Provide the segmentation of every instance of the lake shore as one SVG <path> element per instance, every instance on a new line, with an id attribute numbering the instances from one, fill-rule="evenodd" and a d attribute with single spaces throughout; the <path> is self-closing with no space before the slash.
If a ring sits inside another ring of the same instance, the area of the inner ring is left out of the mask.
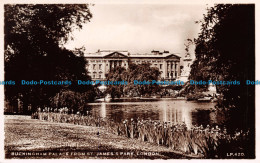
<path id="1" fill-rule="evenodd" d="M 145 97 L 126 97 L 114 98 L 114 101 L 128 100 L 132 101 L 130 100 L 157 100 L 164 99 L 168 100 L 166 99 L 173 100 L 187 100 L 187 98 L 185 97 L 176 97 L 168 96 L 158 97 L 152 96 L 148 97 L 144 96 Z M 105 98 L 100 98 L 98 99 L 97 99 L 93 102 L 100 102 L 105 101 Z"/>

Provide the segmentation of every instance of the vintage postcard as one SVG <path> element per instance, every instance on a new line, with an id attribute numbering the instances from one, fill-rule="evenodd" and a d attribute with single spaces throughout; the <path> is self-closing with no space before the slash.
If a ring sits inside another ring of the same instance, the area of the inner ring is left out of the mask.
<path id="1" fill-rule="evenodd" d="M 203 1 L 194 2 L 166 1 L 81 1 L 77 2 L 63 1 L 44 2 L 38 1 L 27 2 L 17 1 L 1 2 L 2 12 L 2 24 L 1 77 L 0 81 L 2 106 L 2 137 L 1 153 L 4 161 L 62 159 L 73 161 L 80 159 L 102 160 L 110 159 L 167 160 L 177 159 L 186 160 L 196 160 L 200 159 L 257 161 L 257 156 L 257 116 L 257 94 L 260 81 L 258 68 L 257 47 L 257 4 L 252 1 L 247 3 L 235 2 L 230 3 Z"/>

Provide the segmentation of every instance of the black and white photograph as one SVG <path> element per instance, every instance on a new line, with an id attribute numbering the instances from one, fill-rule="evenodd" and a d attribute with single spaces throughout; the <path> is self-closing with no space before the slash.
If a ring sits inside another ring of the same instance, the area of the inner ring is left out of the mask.
<path id="1" fill-rule="evenodd" d="M 69 160 L 82 159 L 117 159 L 164 160 L 181 159 L 188 160 L 209 159 L 220 160 L 224 159 L 255 160 L 257 143 L 256 130 L 256 91 L 260 81 L 256 76 L 256 3 L 206 3 L 164 3 L 148 1 L 142 1 L 134 3 L 97 3 L 89 1 L 85 3 L 50 3 L 3 3 L 3 73 L 0 84 L 4 93 L 3 106 L 3 146 L 4 160 L 35 159 L 65 159 Z"/>

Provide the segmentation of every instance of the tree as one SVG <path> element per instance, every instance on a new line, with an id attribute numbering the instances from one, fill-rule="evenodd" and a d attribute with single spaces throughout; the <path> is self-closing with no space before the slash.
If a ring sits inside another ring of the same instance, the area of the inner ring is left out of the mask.
<path id="1" fill-rule="evenodd" d="M 90 90 L 89 90 L 86 92 L 79 92 L 68 90 L 61 90 L 60 92 L 56 94 L 53 98 L 50 99 L 51 103 L 49 104 L 54 108 L 59 108 L 66 107 L 70 110 L 67 111 L 70 113 L 76 113 L 79 111 L 82 113 L 86 113 L 87 105 L 88 102 L 94 100 L 95 94 L 94 96 L 94 91 Z"/>
<path id="2" fill-rule="evenodd" d="M 197 39 L 195 39 L 196 49 L 195 48 L 196 59 L 192 66 L 191 74 L 189 78 L 193 80 L 210 80 L 208 79 L 219 81 L 240 81 L 241 85 L 222 85 L 218 86 L 218 90 L 224 97 L 218 105 L 219 108 L 228 109 L 232 120 L 230 121 L 233 125 L 245 128 L 249 127 L 254 128 L 254 96 L 255 98 L 254 86 L 246 86 L 246 80 L 255 80 L 255 37 L 254 14 L 254 5 L 225 5 L 221 4 L 210 8 L 202 21 L 200 21 L 201 25 L 201 31 Z"/>
<path id="3" fill-rule="evenodd" d="M 135 93 L 140 96 L 143 95 L 151 95 L 151 94 L 159 92 L 160 89 L 158 85 L 154 84 L 150 84 L 140 85 L 141 84 L 134 85 L 134 80 L 141 81 L 148 81 L 152 82 L 154 79 L 155 81 L 159 80 L 160 74 L 159 68 L 151 67 L 151 64 L 149 63 L 135 64 L 131 63 L 129 64 L 128 73 L 128 80 L 127 91 L 129 91 Z"/>
<path id="4" fill-rule="evenodd" d="M 77 86 L 75 83 L 77 79 L 86 80 L 90 79 L 85 68 L 86 60 L 81 56 L 77 56 L 72 52 L 62 47 L 65 42 L 72 38 L 69 34 L 76 28 L 82 28 L 82 24 L 88 22 L 92 16 L 90 12 L 88 4 L 72 5 L 64 5 L 60 4 L 50 5 L 37 5 L 27 4 L 25 5 L 4 5 L 5 25 L 4 27 L 5 39 L 5 80 L 12 80 L 16 82 L 16 86 L 5 86 L 5 95 L 6 99 L 12 102 L 16 102 L 18 98 L 23 102 L 25 106 L 29 104 L 33 105 L 33 111 L 38 106 L 46 105 L 49 103 L 49 99 L 55 96 L 62 89 L 68 89 L 79 92 L 83 92 L 91 89 L 90 86 Z M 27 86 L 21 85 L 21 80 L 37 80 L 49 80 L 64 81 L 68 80 L 72 81 L 72 85 L 52 86 L 33 86 L 31 85 Z"/>
<path id="5" fill-rule="evenodd" d="M 150 95 L 154 93 L 156 93 L 160 91 L 160 87 L 159 86 L 155 84 L 151 84 L 141 85 L 139 84 L 135 85 L 134 82 L 135 80 L 140 81 L 148 81 L 152 82 L 152 80 L 158 80 L 160 75 L 160 70 L 159 72 L 158 68 L 150 67 L 152 66 L 148 63 L 137 64 L 129 63 L 129 66 L 127 70 L 126 69 L 121 67 L 117 67 L 111 70 L 107 76 L 107 80 L 114 81 L 123 81 L 121 80 L 127 81 L 127 85 L 113 86 L 108 86 L 107 93 L 111 94 L 112 98 L 116 96 L 119 97 L 122 95 L 127 95 L 125 94 L 132 95 L 139 95 L 137 96 L 146 95 Z"/>
<path id="6" fill-rule="evenodd" d="M 115 81 L 121 81 L 125 80 L 127 76 L 127 72 L 125 68 L 118 66 L 116 67 L 111 69 L 109 73 L 107 74 L 106 75 L 107 80 L 114 82 Z M 105 94 L 108 93 L 110 94 L 112 99 L 114 99 L 116 97 L 121 98 L 119 97 L 122 97 L 120 96 L 125 94 L 125 90 L 126 86 L 124 85 L 108 85 L 107 87 L 107 91 L 106 89 Z"/>
<path id="7" fill-rule="evenodd" d="M 189 78 L 195 80 L 207 80 L 209 79 L 219 81 L 240 81 L 241 85 L 221 85 L 217 87 L 218 92 L 222 95 L 217 106 L 223 109 L 225 114 L 229 116 L 226 123 L 230 130 L 238 128 L 251 130 L 250 135 L 250 142 L 248 143 L 245 155 L 251 158 L 255 158 L 255 85 L 250 86 L 246 85 L 246 80 L 255 81 L 255 9 L 254 5 L 242 5 L 220 4 L 210 8 L 209 8 L 202 21 L 200 21 L 201 25 L 201 31 L 198 37 L 195 41 L 196 47 L 195 51 L 196 59 L 193 63 L 191 73 Z"/>

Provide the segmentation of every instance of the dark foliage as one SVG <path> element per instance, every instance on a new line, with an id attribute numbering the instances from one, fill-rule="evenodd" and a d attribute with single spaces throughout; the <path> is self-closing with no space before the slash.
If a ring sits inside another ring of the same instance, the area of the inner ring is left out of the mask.
<path id="1" fill-rule="evenodd" d="M 160 91 L 160 89 L 158 85 L 154 84 L 154 85 L 150 84 L 146 85 L 139 84 L 135 85 L 134 82 L 135 80 L 140 81 L 149 81 L 156 80 L 156 82 L 159 78 L 160 74 L 159 69 L 151 67 L 149 63 L 136 64 L 130 63 L 128 68 L 127 70 L 121 67 L 117 67 L 111 70 L 107 75 L 107 80 L 114 81 L 123 81 L 121 80 L 127 81 L 128 85 L 112 86 L 113 85 L 108 86 L 107 93 L 111 94 L 112 98 L 117 97 L 119 97 L 123 95 L 138 96 L 145 95 L 151 95 Z"/>
<path id="2" fill-rule="evenodd" d="M 196 59 L 193 64 L 191 74 L 189 78 L 193 80 L 200 80 L 233 81 L 235 80 L 240 81 L 241 85 L 222 85 L 217 87 L 218 91 L 221 95 L 221 99 L 218 103 L 218 108 L 226 110 L 230 117 L 229 121 L 227 123 L 234 128 L 252 128 L 254 131 L 255 123 L 255 86 L 246 86 L 246 80 L 255 80 L 255 9 L 254 5 L 235 5 L 227 4 L 229 5 L 220 4 L 208 9 L 208 13 L 204 15 L 204 19 L 200 21 L 201 25 L 201 32 L 195 41 L 196 47 L 195 51 Z M 250 149 L 253 150 L 254 146 L 254 136 L 251 140 Z M 255 155 L 252 150 L 252 155 Z"/>
<path id="3" fill-rule="evenodd" d="M 84 92 L 92 88 L 82 86 L 78 87 L 76 83 L 77 79 L 84 80 L 89 80 L 85 67 L 86 62 L 83 57 L 77 56 L 70 51 L 63 48 L 62 46 L 68 39 L 72 39 L 69 34 L 73 29 L 82 27 L 82 24 L 88 22 L 92 16 L 89 10 L 89 6 L 87 4 L 75 5 L 31 5 L 28 4 L 24 5 L 5 5 L 5 21 L 4 31 L 5 35 L 5 80 L 12 80 L 17 83 L 13 86 L 5 86 L 5 96 L 7 100 L 13 103 L 16 103 L 18 98 L 22 101 L 25 107 L 29 104 L 31 104 L 34 111 L 38 106 L 49 105 L 49 99 L 54 96 L 63 89 L 72 90 L 78 92 Z M 44 80 L 64 81 L 69 80 L 73 82 L 70 86 L 42 86 L 27 86 L 21 85 L 21 80 L 37 80 L 35 81 Z"/>

